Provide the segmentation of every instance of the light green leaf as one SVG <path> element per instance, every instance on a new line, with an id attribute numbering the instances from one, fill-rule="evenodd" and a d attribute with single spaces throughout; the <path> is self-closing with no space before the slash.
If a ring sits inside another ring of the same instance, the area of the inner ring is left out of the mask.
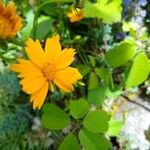
<path id="1" fill-rule="evenodd" d="M 150 70 L 150 58 L 149 60 L 149 72 Z"/>
<path id="2" fill-rule="evenodd" d="M 108 135 L 110 136 L 114 136 L 118 135 L 124 125 L 124 121 L 120 120 L 116 120 L 112 119 L 109 121 L 109 128 L 107 132 Z"/>
<path id="3" fill-rule="evenodd" d="M 101 106 L 103 103 L 106 97 L 107 87 L 101 86 L 102 87 L 98 87 L 88 92 L 88 99 L 89 103 L 94 104 L 98 106 Z"/>
<path id="4" fill-rule="evenodd" d="M 41 117 L 43 127 L 53 130 L 57 130 L 65 128 L 70 122 L 70 119 L 68 115 L 61 109 L 55 105 L 54 104 L 46 103 L 43 108 L 42 110 L 43 112 L 42 119 Z"/>
<path id="5" fill-rule="evenodd" d="M 100 18 L 102 19 L 104 23 L 109 23 L 109 24 L 120 21 L 121 19 L 122 8 L 121 6 L 122 0 L 97 0 L 97 3 L 93 3 L 88 0 L 86 0 L 85 3 L 84 10 L 83 8 L 84 12 L 84 16 L 87 18 L 91 17 L 93 18 L 95 17 Z"/>
<path id="6" fill-rule="evenodd" d="M 149 73 L 150 71 L 150 58 L 149 60 Z"/>
<path id="7" fill-rule="evenodd" d="M 113 68 L 119 67 L 125 64 L 130 60 L 132 59 L 135 54 L 136 50 L 136 47 L 134 43 L 131 43 L 123 42 L 119 45 L 114 47 L 112 50 L 108 51 L 108 53 L 107 53 L 105 58 L 110 66 Z"/>
<path id="8" fill-rule="evenodd" d="M 80 100 L 70 100 L 70 112 L 73 117 L 73 118 L 77 119 L 81 118 L 88 112 L 89 106 L 88 102 L 84 99 L 82 98 L 78 99 Z"/>
<path id="9" fill-rule="evenodd" d="M 71 0 L 56 0 L 58 1 L 54 0 L 42 0 L 42 2 L 43 2 L 47 3 L 45 2 L 50 3 L 62 2 L 66 3 L 64 2 L 68 3 L 71 3 L 75 1 Z"/>
<path id="10" fill-rule="evenodd" d="M 85 150 L 109 150 L 110 148 L 110 144 L 108 140 L 102 135 L 94 133 L 92 133 L 84 129 L 82 130 L 80 130 L 79 135 L 79 139 L 84 149 Z"/>
<path id="11" fill-rule="evenodd" d="M 149 60 L 147 56 L 143 53 L 139 53 L 134 60 L 134 61 L 128 76 L 127 78 L 126 87 L 128 88 L 139 85 L 140 84 L 146 80 L 149 74 Z"/>
<path id="12" fill-rule="evenodd" d="M 123 91 L 116 88 L 114 89 L 107 89 L 107 95 L 106 93 L 107 97 L 107 98 L 111 98 L 116 99 L 123 93 Z"/>
<path id="13" fill-rule="evenodd" d="M 105 111 L 99 110 L 94 110 L 96 111 L 91 111 L 84 119 L 83 124 L 85 128 L 92 132 L 97 133 L 102 133 L 106 132 L 108 128 L 108 124 L 109 116 Z"/>
<path id="14" fill-rule="evenodd" d="M 88 90 L 92 90 L 96 88 L 97 86 L 98 88 L 99 82 L 97 76 L 94 72 L 91 72 L 89 76 L 89 79 Z"/>
<path id="15" fill-rule="evenodd" d="M 33 9 L 31 9 L 26 13 L 25 17 L 26 15 L 26 19 L 27 23 L 23 29 L 22 29 L 20 33 L 23 41 L 26 41 L 28 37 L 29 37 L 33 27 L 34 14 Z"/>
<path id="16" fill-rule="evenodd" d="M 80 150 L 80 146 L 78 142 L 78 140 L 75 135 L 74 135 L 71 133 L 65 137 L 63 141 L 60 145 L 58 149 L 59 150 Z"/>

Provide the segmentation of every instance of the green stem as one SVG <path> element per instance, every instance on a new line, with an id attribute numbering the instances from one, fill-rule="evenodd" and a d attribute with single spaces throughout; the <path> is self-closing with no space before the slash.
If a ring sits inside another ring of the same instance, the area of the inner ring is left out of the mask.
<path id="1" fill-rule="evenodd" d="M 112 74 L 112 69 L 109 65 L 105 59 L 104 60 L 109 71 L 109 75 L 112 89 L 114 89 L 114 86 Z"/>
<path id="2" fill-rule="evenodd" d="M 73 2 L 73 0 L 56 0 L 58 1 L 54 0 L 48 0 L 44 2 L 40 5 L 39 6 L 36 11 L 35 14 L 34 18 L 33 27 L 34 39 L 36 39 L 36 35 L 37 23 L 38 18 L 39 14 L 43 7 L 49 4 L 57 2 Z"/>

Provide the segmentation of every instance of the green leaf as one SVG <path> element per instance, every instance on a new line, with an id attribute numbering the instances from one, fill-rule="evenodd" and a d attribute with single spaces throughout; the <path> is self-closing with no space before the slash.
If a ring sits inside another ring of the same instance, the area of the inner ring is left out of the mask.
<path id="1" fill-rule="evenodd" d="M 134 61 L 128 76 L 127 78 L 126 87 L 128 88 L 139 85 L 140 84 L 146 80 L 149 74 L 149 60 L 147 56 L 143 53 L 139 53 L 134 60 Z"/>
<path id="2" fill-rule="evenodd" d="M 34 14 L 33 9 L 31 9 L 26 13 L 25 17 L 26 15 L 26 19 L 27 23 L 23 29 L 22 29 L 20 33 L 22 37 L 22 40 L 25 41 L 26 41 L 28 37 L 29 37 L 33 27 Z"/>
<path id="3" fill-rule="evenodd" d="M 88 102 L 95 105 L 100 106 L 102 105 L 106 97 L 107 87 L 101 86 L 102 87 L 98 87 L 88 92 Z"/>
<path id="4" fill-rule="evenodd" d="M 56 18 L 58 17 L 58 12 L 56 11 L 57 7 L 57 3 L 50 3 L 46 5 L 42 8 L 43 11 L 51 17 Z"/>
<path id="5" fill-rule="evenodd" d="M 65 137 L 63 141 L 60 145 L 58 149 L 59 150 L 80 150 L 80 146 L 78 142 L 78 140 L 75 135 L 74 135 L 71 133 Z"/>
<path id="6" fill-rule="evenodd" d="M 108 124 L 109 116 L 105 111 L 99 110 L 94 110 L 96 111 L 91 111 L 84 119 L 83 124 L 85 128 L 92 132 L 97 133 L 102 133 L 106 132 L 108 128 Z"/>
<path id="7" fill-rule="evenodd" d="M 90 71 L 90 67 L 85 65 L 80 64 L 80 65 L 75 66 L 79 69 L 79 71 L 83 77 L 84 76 L 87 75 Z"/>
<path id="8" fill-rule="evenodd" d="M 36 38 L 40 40 L 45 39 L 49 32 L 51 31 L 52 27 L 52 19 L 51 18 L 42 16 L 42 18 L 41 16 L 38 20 L 38 23 L 36 33 Z"/>
<path id="9" fill-rule="evenodd" d="M 105 81 L 106 84 L 109 84 L 110 82 L 110 73 L 108 69 L 101 67 L 99 68 L 95 68 L 95 71 L 96 75 L 104 81 Z"/>
<path id="10" fill-rule="evenodd" d="M 123 42 L 119 45 L 114 47 L 112 50 L 108 51 L 108 53 L 107 53 L 105 58 L 110 66 L 113 68 L 119 67 L 125 64 L 130 60 L 132 59 L 135 54 L 136 50 L 136 48 L 135 44 L 131 43 Z"/>
<path id="11" fill-rule="evenodd" d="M 70 119 L 68 115 L 61 109 L 55 105 L 54 104 L 46 103 L 43 108 L 42 110 L 43 112 L 42 119 L 41 117 L 43 127 L 53 130 L 57 130 L 65 128 L 70 122 Z"/>
<path id="12" fill-rule="evenodd" d="M 98 79 L 95 73 L 93 72 L 91 72 L 89 76 L 89 79 L 88 90 L 92 90 L 96 88 L 97 86 L 98 88 L 99 83 Z"/>
<path id="13" fill-rule="evenodd" d="M 109 121 L 109 128 L 107 132 L 108 135 L 110 136 L 114 136 L 118 135 L 124 125 L 124 121 L 120 120 L 116 120 L 112 119 Z"/>
<path id="14" fill-rule="evenodd" d="M 42 0 L 42 2 L 45 2 L 46 4 L 48 3 L 64 2 L 65 3 L 66 2 L 66 3 L 72 3 L 72 2 L 75 2 L 73 0 L 58 0 L 56 1 L 56 0 Z M 46 2 L 48 2 L 46 3 Z"/>
<path id="15" fill-rule="evenodd" d="M 95 57 L 94 57 L 90 55 L 88 56 L 89 60 L 89 61 L 92 67 L 95 67 L 96 63 Z"/>
<path id="16" fill-rule="evenodd" d="M 110 144 L 108 140 L 102 135 L 94 133 L 92 133 L 84 129 L 82 130 L 80 130 L 79 135 L 79 139 L 84 149 L 85 150 L 106 150 L 110 149 Z"/>
<path id="17" fill-rule="evenodd" d="M 120 21 L 121 20 L 121 16 L 122 8 L 121 6 L 122 0 L 97 0 L 97 3 L 93 3 L 88 0 L 86 0 L 85 3 L 84 9 L 82 10 L 84 10 L 84 14 L 85 18 L 93 18 L 97 17 L 95 18 L 100 18 L 102 19 L 104 23 L 109 23 L 109 24 Z"/>
<path id="18" fill-rule="evenodd" d="M 73 117 L 73 118 L 77 119 L 81 118 L 87 113 L 89 109 L 89 105 L 85 99 L 81 98 L 80 99 L 75 101 L 76 100 L 70 100 L 70 112 Z"/>
<path id="19" fill-rule="evenodd" d="M 116 99 L 124 92 L 118 88 L 113 88 L 115 89 L 107 89 L 107 95 L 106 93 L 107 97 L 107 98 L 111 98 Z"/>
<path id="20" fill-rule="evenodd" d="M 150 58 L 149 60 L 149 73 L 150 71 Z"/>

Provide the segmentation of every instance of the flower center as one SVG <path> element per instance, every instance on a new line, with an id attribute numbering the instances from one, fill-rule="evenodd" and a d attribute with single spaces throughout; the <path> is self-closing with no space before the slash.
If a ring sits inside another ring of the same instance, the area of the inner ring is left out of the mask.
<path id="1" fill-rule="evenodd" d="M 56 70 L 54 66 L 49 64 L 46 64 L 42 71 L 44 75 L 44 76 L 48 81 L 52 81 L 53 80 L 55 76 Z"/>

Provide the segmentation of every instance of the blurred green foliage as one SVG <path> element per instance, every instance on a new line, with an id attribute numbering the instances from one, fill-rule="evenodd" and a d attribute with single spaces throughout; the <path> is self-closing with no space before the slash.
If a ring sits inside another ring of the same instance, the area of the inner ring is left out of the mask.
<path id="1" fill-rule="evenodd" d="M 0 41 L 0 149 L 4 150 L 45 149 L 54 149 L 66 150 L 73 149 L 77 150 L 83 148 L 86 150 L 107 150 L 114 146 L 110 141 L 112 136 L 122 139 L 118 135 L 125 123 L 125 119 L 119 120 L 114 119 L 114 111 L 113 106 L 109 106 L 109 100 L 117 100 L 119 96 L 124 93 L 131 94 L 133 89 L 142 85 L 148 79 L 150 71 L 150 43 L 148 31 L 145 25 L 147 23 L 138 25 L 134 19 L 134 11 L 126 18 L 122 18 L 124 9 L 123 1 L 119 0 L 99 0 L 95 1 L 73 0 L 21 0 L 23 1 L 14 0 L 17 7 L 18 13 L 22 16 L 24 25 L 22 29 L 18 34 L 16 38 L 6 41 Z M 27 57 L 24 53 L 25 42 L 28 38 L 39 39 L 43 47 L 46 39 L 57 33 L 60 35 L 62 47 L 72 47 L 76 49 L 77 53 L 72 66 L 77 67 L 83 76 L 83 80 L 75 85 L 75 92 L 66 94 L 56 88 L 54 93 L 49 93 L 46 99 L 47 102 L 41 110 L 32 110 L 29 100 L 29 96 L 22 92 L 16 75 L 9 70 L 10 64 L 17 61 L 18 56 L 20 58 Z M 69 22 L 67 15 L 71 7 L 83 9 L 84 17 L 81 21 L 73 23 Z M 149 14 L 149 3 L 145 7 L 148 13 L 143 20 L 144 22 Z M 6 4 L 10 0 L 5 0 Z"/>

